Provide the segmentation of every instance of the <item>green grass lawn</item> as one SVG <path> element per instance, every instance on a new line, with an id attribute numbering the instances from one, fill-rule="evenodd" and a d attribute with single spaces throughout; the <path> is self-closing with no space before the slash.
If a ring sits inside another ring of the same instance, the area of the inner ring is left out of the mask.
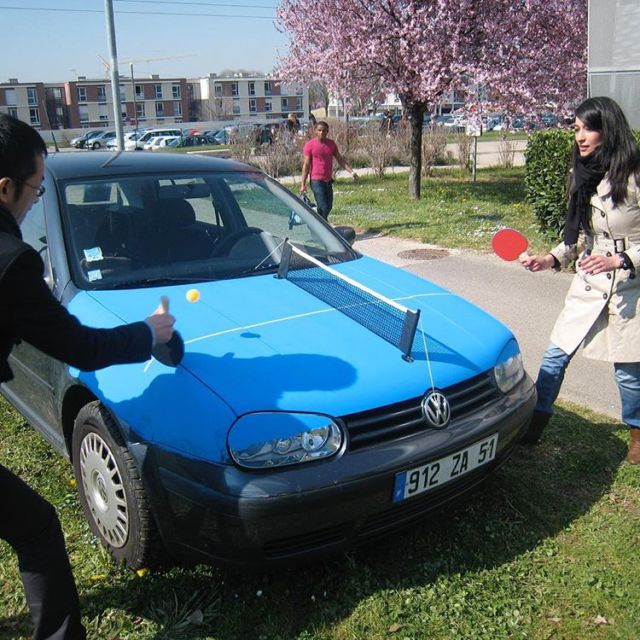
<path id="1" fill-rule="evenodd" d="M 350 180 L 338 180 L 334 186 L 334 207 L 331 217 L 332 224 L 349 224 L 362 231 L 400 236 L 451 248 L 456 247 L 479 251 L 491 251 L 491 238 L 496 231 L 505 227 L 517 228 L 528 237 L 533 251 L 545 251 L 558 241 L 540 235 L 532 209 L 525 201 L 523 182 L 524 168 L 507 169 L 488 169 L 478 171 L 476 183 L 472 182 L 469 173 L 456 169 L 437 169 L 432 177 L 422 179 L 421 198 L 418 202 L 408 198 L 408 173 L 390 174 L 383 179 L 364 175 L 357 183 Z"/>
<path id="2" fill-rule="evenodd" d="M 493 640 L 497 639 L 636 640 L 640 637 L 640 582 L 638 575 L 640 500 L 640 469 L 623 463 L 629 436 L 621 424 L 572 404 L 562 403 L 539 447 L 517 451 L 511 460 L 466 501 L 436 513 L 405 532 L 359 548 L 346 556 L 304 567 L 270 573 L 238 572 L 202 566 L 135 573 L 115 565 L 89 532 L 77 500 L 71 466 L 59 457 L 4 400 L 0 400 L 0 462 L 16 472 L 58 507 L 80 594 L 85 622 L 92 640 L 214 639 L 219 640 Z M 423 182 L 423 199 L 416 203 L 407 199 L 407 176 L 337 182 L 334 223 L 354 224 L 361 230 L 402 235 L 445 246 L 488 251 L 491 233 L 502 226 L 514 226 L 528 234 L 534 246 L 547 247 L 550 241 L 537 234 L 532 212 L 523 202 L 521 169 L 481 172 L 475 186 L 461 173 L 448 169 Z M 0 639 L 27 640 L 30 626 L 14 555 L 6 544 L 0 542 Z"/>
<path id="3" fill-rule="evenodd" d="M 114 565 L 90 534 L 78 506 L 71 469 L 4 401 L 0 401 L 0 462 L 12 468 L 58 507 L 81 597 L 84 617 L 91 639 L 266 639 L 330 640 L 425 639 L 638 639 L 640 612 L 640 585 L 637 564 L 640 470 L 623 463 L 628 437 L 622 425 L 573 405 L 562 404 L 539 448 L 521 451 L 465 502 L 437 513 L 404 533 L 372 543 L 340 558 L 310 566 L 271 573 L 241 573 L 207 567 L 183 568 L 140 575 Z M 25 640 L 29 637 L 29 623 L 13 554 L 4 543 L 0 544 L 0 639 Z"/>

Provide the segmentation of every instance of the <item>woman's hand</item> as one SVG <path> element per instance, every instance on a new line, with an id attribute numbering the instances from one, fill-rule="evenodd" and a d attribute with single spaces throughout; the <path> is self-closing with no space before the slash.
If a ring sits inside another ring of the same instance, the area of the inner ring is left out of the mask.
<path id="1" fill-rule="evenodd" d="M 519 259 L 524 268 L 532 272 L 536 272 L 552 268 L 555 262 L 553 255 L 549 253 L 543 256 L 530 256 L 522 257 Z"/>
<path id="2" fill-rule="evenodd" d="M 619 255 L 605 256 L 607 255 L 595 255 L 591 254 L 582 258 L 578 261 L 578 267 L 583 271 L 590 275 L 594 275 L 605 272 L 616 270 L 621 267 L 621 259 Z"/>

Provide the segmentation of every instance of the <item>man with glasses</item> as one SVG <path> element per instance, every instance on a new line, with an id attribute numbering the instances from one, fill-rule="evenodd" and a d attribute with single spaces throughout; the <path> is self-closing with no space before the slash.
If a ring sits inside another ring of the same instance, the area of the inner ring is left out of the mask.
<path id="1" fill-rule="evenodd" d="M 41 257 L 32 247 L 22 241 L 20 226 L 31 208 L 46 191 L 43 185 L 46 147 L 40 135 L 28 125 L 5 114 L 0 114 L 0 306 L 0 384 L 14 377 L 7 359 L 14 345 L 22 339 L 51 356 L 83 370 L 92 370 L 120 363 L 142 362 L 150 359 L 153 345 L 165 343 L 171 339 L 175 320 L 162 302 L 154 314 L 142 321 L 109 329 L 95 329 L 84 326 L 62 306 L 53 295 L 43 279 L 44 267 Z M 2 515 L 0 519 L 0 537 L 8 542 L 17 553 L 22 580 L 35 629 L 33 640 L 83 640 L 86 635 L 81 619 L 77 592 L 66 552 L 63 533 L 54 507 L 5 467 L 0 464 L 0 495 L 2 499 Z"/>
<path id="2" fill-rule="evenodd" d="M 351 174 L 355 181 L 359 177 L 339 152 L 336 143 L 328 137 L 329 125 L 323 121 L 317 121 L 315 129 L 315 138 L 307 142 L 303 149 L 304 160 L 302 169 L 300 193 L 305 193 L 307 189 L 307 180 L 310 176 L 311 186 L 316 203 L 318 212 L 323 218 L 327 219 L 333 205 L 333 159 L 335 158 L 340 166 Z"/>

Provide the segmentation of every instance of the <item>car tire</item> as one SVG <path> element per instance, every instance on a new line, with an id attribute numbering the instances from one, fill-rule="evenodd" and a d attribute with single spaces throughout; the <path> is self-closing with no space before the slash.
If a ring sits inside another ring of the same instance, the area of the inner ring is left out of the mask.
<path id="1" fill-rule="evenodd" d="M 84 406 L 77 415 L 73 434 L 72 447 L 73 464 L 80 501 L 92 531 L 118 562 L 124 561 L 134 570 L 158 564 L 160 546 L 155 525 L 135 461 L 128 450 L 112 416 L 102 404 L 96 401 Z"/>
<path id="2" fill-rule="evenodd" d="M 99 149 L 101 146 L 99 142 L 94 142 L 92 145 L 92 149 L 95 150 Z"/>

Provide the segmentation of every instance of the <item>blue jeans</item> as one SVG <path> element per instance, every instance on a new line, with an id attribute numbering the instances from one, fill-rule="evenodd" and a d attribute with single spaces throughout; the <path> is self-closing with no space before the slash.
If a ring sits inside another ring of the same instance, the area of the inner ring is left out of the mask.
<path id="1" fill-rule="evenodd" d="M 333 190 L 332 181 L 312 180 L 310 182 L 316 203 L 318 213 L 326 220 L 332 209 L 333 203 Z"/>
<path id="2" fill-rule="evenodd" d="M 544 354 L 536 384 L 538 398 L 535 410 L 544 413 L 551 414 L 553 410 L 553 405 L 560 391 L 566 369 L 574 354 L 568 354 L 553 344 L 550 344 Z M 622 409 L 622 419 L 629 427 L 640 428 L 640 363 L 614 363 L 615 378 L 620 394 Z"/>

